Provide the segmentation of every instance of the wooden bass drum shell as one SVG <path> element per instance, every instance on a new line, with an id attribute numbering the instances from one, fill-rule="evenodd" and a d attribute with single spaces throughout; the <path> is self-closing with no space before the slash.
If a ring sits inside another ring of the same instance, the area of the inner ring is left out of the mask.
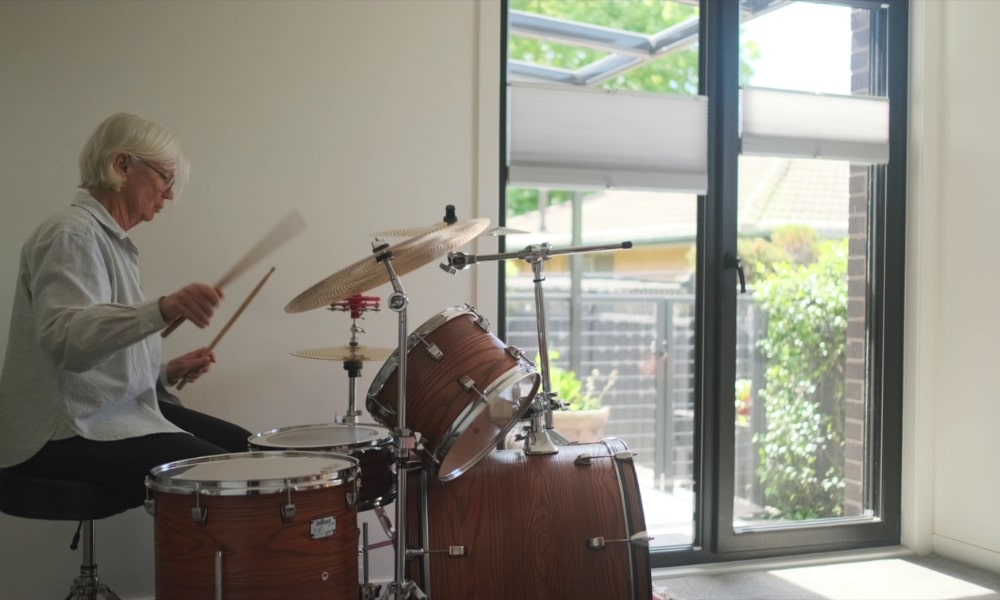
<path id="1" fill-rule="evenodd" d="M 433 598 L 450 599 L 570 599 L 647 600 L 653 596 L 648 547 L 611 541 L 602 549 L 588 548 L 588 540 L 600 536 L 608 540 L 622 540 L 646 528 L 637 477 L 633 460 L 612 458 L 617 453 L 628 453 L 624 441 L 609 438 L 597 443 L 562 446 L 556 454 L 527 456 L 521 449 L 493 451 L 462 477 L 445 483 L 416 470 L 408 473 L 409 542 L 433 552 L 408 562 L 408 576 Z M 445 551 L 451 546 L 466 546 L 467 556 L 452 559 Z M 588 465 L 574 464 L 584 453 L 593 456 Z M 420 539 L 425 529 L 429 539 Z"/>

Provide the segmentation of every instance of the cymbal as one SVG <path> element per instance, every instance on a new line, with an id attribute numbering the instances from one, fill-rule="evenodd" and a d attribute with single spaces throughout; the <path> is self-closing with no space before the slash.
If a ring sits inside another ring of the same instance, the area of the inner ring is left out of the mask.
<path id="1" fill-rule="evenodd" d="M 349 360 L 368 361 L 384 361 L 392 355 L 395 349 L 345 345 L 345 346 L 309 349 L 296 351 L 290 353 L 295 356 L 323 360 L 345 361 Z"/>
<path id="2" fill-rule="evenodd" d="M 307 289 L 290 301 L 285 308 L 285 312 L 294 313 L 327 306 L 388 282 L 390 278 L 387 268 L 372 255 L 337 272 Z M 440 257 L 477 237 L 489 226 L 489 220 L 484 218 L 455 222 L 444 228 L 428 232 L 406 240 L 388 248 L 392 253 L 392 266 L 396 274 L 401 276 Z"/>
<path id="3" fill-rule="evenodd" d="M 433 225 L 421 227 L 411 227 L 386 230 L 369 234 L 373 237 L 383 238 L 404 237 L 416 236 L 450 227 L 449 223 L 441 222 Z M 528 231 L 502 227 L 492 227 L 486 233 L 487 235 L 496 236 L 523 234 L 529 233 Z"/>

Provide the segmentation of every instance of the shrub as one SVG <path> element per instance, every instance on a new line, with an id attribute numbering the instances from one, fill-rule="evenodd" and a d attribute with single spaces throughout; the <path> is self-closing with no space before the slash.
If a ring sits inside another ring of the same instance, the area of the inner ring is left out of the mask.
<path id="1" fill-rule="evenodd" d="M 766 429 L 757 436 L 761 461 L 758 475 L 764 490 L 764 500 L 782 519 L 807 519 L 843 515 L 844 487 L 843 432 L 844 372 L 846 365 L 847 294 L 847 242 L 843 241 L 821 246 L 816 262 L 809 264 L 778 263 L 756 288 L 755 298 L 768 314 L 768 333 L 759 344 L 767 362 L 766 384 L 761 392 L 766 412 Z"/>

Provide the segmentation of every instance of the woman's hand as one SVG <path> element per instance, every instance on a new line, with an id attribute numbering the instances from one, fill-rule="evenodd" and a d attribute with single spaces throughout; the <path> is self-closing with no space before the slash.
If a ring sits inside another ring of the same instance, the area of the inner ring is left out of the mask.
<path id="1" fill-rule="evenodd" d="M 199 283 L 192 283 L 169 295 L 160 298 L 159 307 L 165 322 L 171 323 L 180 317 L 190 321 L 201 328 L 208 326 L 215 309 L 219 304 L 223 296 L 221 290 L 207 284 Z"/>
<path id="2" fill-rule="evenodd" d="M 166 372 L 168 384 L 173 385 L 182 380 L 186 382 L 192 382 L 208 372 L 215 360 L 215 353 L 207 347 L 203 347 L 168 361 Z"/>

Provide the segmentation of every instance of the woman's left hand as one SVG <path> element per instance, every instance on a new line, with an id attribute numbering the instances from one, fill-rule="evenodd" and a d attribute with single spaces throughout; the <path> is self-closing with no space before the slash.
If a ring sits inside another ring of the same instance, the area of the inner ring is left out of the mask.
<path id="1" fill-rule="evenodd" d="M 207 347 L 203 347 L 173 359 L 168 362 L 166 371 L 168 383 L 173 385 L 181 380 L 192 382 L 208 372 L 215 360 L 215 353 Z"/>

